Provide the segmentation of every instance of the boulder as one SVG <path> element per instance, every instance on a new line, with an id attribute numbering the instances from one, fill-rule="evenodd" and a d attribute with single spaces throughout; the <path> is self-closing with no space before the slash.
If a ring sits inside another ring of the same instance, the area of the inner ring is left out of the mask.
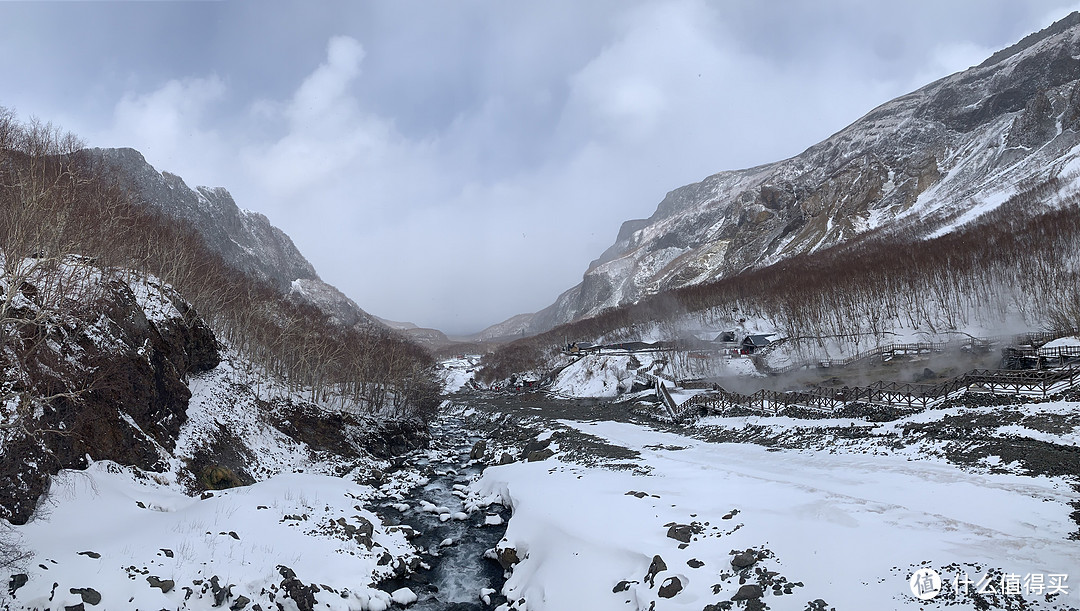
<path id="1" fill-rule="evenodd" d="M 99 592 L 92 588 L 69 588 L 70 593 L 79 595 L 82 599 L 83 603 L 91 605 L 98 605 L 101 601 L 102 597 Z"/>
<path id="2" fill-rule="evenodd" d="M 649 583 L 650 587 L 653 587 L 655 576 L 661 572 L 667 570 L 667 565 L 659 555 L 654 555 L 644 579 Z"/>
<path id="3" fill-rule="evenodd" d="M 479 439 L 473 446 L 470 452 L 469 458 L 472 460 L 479 460 L 483 458 L 486 452 L 487 445 L 485 439 Z"/>
<path id="4" fill-rule="evenodd" d="M 684 587 L 681 580 L 678 576 L 671 576 L 664 581 L 658 590 L 658 596 L 662 598 L 672 598 L 678 594 Z"/>
<path id="5" fill-rule="evenodd" d="M 17 590 L 23 586 L 28 582 L 28 575 L 24 573 L 19 573 L 11 575 L 8 589 L 12 597 L 14 597 Z"/>
<path id="6" fill-rule="evenodd" d="M 526 455 L 528 462 L 534 462 L 546 460 L 555 454 L 551 449 L 546 447 L 541 449 L 530 452 Z"/>
<path id="7" fill-rule="evenodd" d="M 509 570 L 514 565 L 521 561 L 515 548 L 511 547 L 503 547 L 496 550 L 497 559 L 504 570 Z"/>
<path id="8" fill-rule="evenodd" d="M 163 593 L 167 593 L 172 590 L 175 586 L 174 580 L 168 579 L 163 580 L 155 576 L 148 576 L 147 580 L 151 588 L 159 588 Z"/>
<path id="9" fill-rule="evenodd" d="M 295 572 L 287 566 L 279 565 L 277 568 L 283 579 L 280 585 L 281 588 L 294 603 L 299 611 L 314 611 L 314 607 L 317 602 L 314 595 L 318 590 L 317 586 L 303 584 L 296 576 Z"/>
<path id="10" fill-rule="evenodd" d="M 741 601 L 761 598 L 764 592 L 759 584 L 745 584 L 739 588 L 735 595 L 730 599 L 733 601 Z"/>
<path id="11" fill-rule="evenodd" d="M 534 452 L 548 448 L 551 443 L 551 438 L 549 437 L 542 440 L 535 439 L 535 438 L 529 441 L 522 452 L 523 455 L 528 455 Z"/>
<path id="12" fill-rule="evenodd" d="M 414 603 L 418 600 L 417 596 L 411 589 L 404 587 L 391 592 L 391 600 L 404 607 Z"/>
<path id="13" fill-rule="evenodd" d="M 667 532 L 667 537 L 674 539 L 683 543 L 689 543 L 694 533 L 693 527 L 689 525 L 679 524 L 675 524 L 670 526 Z"/>
<path id="14" fill-rule="evenodd" d="M 751 566 L 756 563 L 758 559 L 756 554 L 751 550 L 747 550 L 747 551 L 737 554 L 731 559 L 731 564 L 737 571 Z"/>

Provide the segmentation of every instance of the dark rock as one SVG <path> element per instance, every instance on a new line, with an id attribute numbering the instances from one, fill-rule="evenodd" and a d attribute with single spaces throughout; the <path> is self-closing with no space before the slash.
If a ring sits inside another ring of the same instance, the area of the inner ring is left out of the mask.
<path id="1" fill-rule="evenodd" d="M 84 551 L 82 552 L 78 552 L 78 555 L 83 555 L 94 559 L 98 559 L 102 556 L 100 554 L 92 551 Z"/>
<path id="2" fill-rule="evenodd" d="M 292 599 L 299 611 L 313 611 L 316 600 L 314 594 L 318 591 L 317 586 L 303 584 L 296 576 L 293 570 L 280 564 L 277 568 L 283 579 L 280 586 L 285 592 L 288 597 Z"/>
<path id="3" fill-rule="evenodd" d="M 526 455 L 528 462 L 533 462 L 542 461 L 554 456 L 555 453 L 549 448 L 544 448 L 530 452 Z"/>
<path id="4" fill-rule="evenodd" d="M 75 605 L 64 606 L 64 611 L 85 611 L 85 605 L 81 602 Z"/>
<path id="5" fill-rule="evenodd" d="M 748 550 L 748 551 L 737 554 L 731 559 L 732 566 L 736 569 L 742 569 L 751 566 L 756 563 L 758 559 L 756 554 Z"/>
<path id="6" fill-rule="evenodd" d="M 82 599 L 83 604 L 96 605 L 100 603 L 102 598 L 101 594 L 93 588 L 69 588 L 70 593 L 79 595 Z"/>
<path id="7" fill-rule="evenodd" d="M 618 593 L 623 592 L 629 590 L 632 584 L 638 583 L 637 581 L 623 580 L 615 585 L 612 590 L 613 593 Z"/>
<path id="8" fill-rule="evenodd" d="M 527 456 L 534 452 L 546 449 L 551 445 L 551 438 L 549 437 L 545 439 L 539 440 L 534 438 L 528 442 L 522 452 L 523 455 Z"/>
<path id="9" fill-rule="evenodd" d="M 470 452 L 469 458 L 472 460 L 478 460 L 483 458 L 486 452 L 487 444 L 485 439 L 479 439 L 473 446 Z"/>
<path id="10" fill-rule="evenodd" d="M 679 577 L 675 576 L 671 576 L 663 582 L 658 591 L 658 596 L 662 598 L 672 598 L 678 594 L 684 587 Z"/>
<path id="11" fill-rule="evenodd" d="M 167 593 L 175 587 L 175 581 L 170 579 L 162 580 L 155 576 L 148 576 L 147 580 L 151 588 L 157 588 L 161 589 L 162 593 Z"/>
<path id="12" fill-rule="evenodd" d="M 363 546 L 370 550 L 373 545 L 374 525 L 368 520 L 361 516 L 353 516 L 353 520 L 357 522 L 356 531 L 353 536 L 355 540 Z M 408 540 L 409 536 L 407 531 L 405 535 Z"/>
<path id="13" fill-rule="evenodd" d="M 404 524 L 386 527 L 386 532 L 388 533 L 401 532 L 407 540 L 413 540 L 420 536 L 422 533 L 411 526 Z M 365 519 L 364 522 L 368 522 Z"/>
<path id="14" fill-rule="evenodd" d="M 687 561 L 687 565 L 694 569 L 704 566 L 705 563 L 695 558 L 691 558 L 691 559 Z"/>
<path id="15" fill-rule="evenodd" d="M 685 543 L 689 543 L 693 534 L 695 534 L 695 530 L 691 525 L 675 524 L 670 526 L 667 532 L 667 537 Z"/>
<path id="16" fill-rule="evenodd" d="M 230 611 L 239 611 L 245 608 L 251 601 L 246 596 L 240 595 L 234 602 L 230 607 Z"/>
<path id="17" fill-rule="evenodd" d="M 501 548 L 497 548 L 496 553 L 499 562 L 504 570 L 507 570 L 521 561 L 515 548 L 511 547 L 503 547 Z"/>
<path id="18" fill-rule="evenodd" d="M 498 464 L 501 465 L 505 465 L 514 462 L 513 456 L 507 452 L 503 452 L 500 457 Z"/>
<path id="19" fill-rule="evenodd" d="M 360 458 L 369 454 L 377 458 L 390 458 L 427 445 L 430 440 L 430 435 L 426 424 L 418 419 L 376 419 L 358 414 L 315 411 L 292 405 L 284 405 L 274 415 L 274 425 L 293 440 L 307 444 L 314 450 L 329 452 L 345 458 Z"/>
<path id="20" fill-rule="evenodd" d="M 176 319 L 149 321 L 129 285 L 104 272 L 98 284 L 85 289 L 95 294 L 92 318 L 80 324 L 47 309 L 23 322 L 26 333 L 59 348 L 43 350 L 14 343 L 8 347 L 16 352 L 23 368 L 31 375 L 30 383 L 53 394 L 73 391 L 49 401 L 47 408 L 25 418 L 25 429 L 5 440 L 5 450 L 0 456 L 0 516 L 16 524 L 24 524 L 49 486 L 49 478 L 61 469 L 84 469 L 89 457 L 160 472 L 168 468 L 157 448 L 172 451 L 185 420 L 190 392 L 185 382 L 186 375 L 213 367 L 219 360 L 216 340 L 194 311 L 168 286 L 160 289 L 182 315 Z M 24 432 L 34 430 L 63 430 L 65 435 L 35 435 Z M 109 336 L 109 348 L 90 338 L 94 332 Z M 73 392 L 87 387 L 92 392 Z"/>
<path id="21" fill-rule="evenodd" d="M 231 588 L 234 586 L 231 584 L 222 588 L 220 584 L 219 577 L 215 575 L 210 578 L 210 587 L 215 600 L 215 607 L 221 606 L 226 600 L 232 598 Z"/>
<path id="22" fill-rule="evenodd" d="M 737 601 L 757 599 L 762 597 L 763 591 L 760 585 L 756 584 L 745 584 L 739 588 L 735 595 L 730 599 L 733 601 Z"/>
<path id="23" fill-rule="evenodd" d="M 659 555 L 654 555 L 644 579 L 644 580 L 649 583 L 650 588 L 654 586 L 655 575 L 668 569 L 667 565 Z"/>
<path id="24" fill-rule="evenodd" d="M 172 550 L 170 549 L 165 548 L 161 548 L 160 550 L 165 556 L 169 558 L 173 558 L 174 554 Z"/>
<path id="25" fill-rule="evenodd" d="M 28 581 L 28 575 L 24 573 L 19 573 L 11 575 L 8 588 L 10 594 L 14 597 L 17 590 L 25 585 Z"/>

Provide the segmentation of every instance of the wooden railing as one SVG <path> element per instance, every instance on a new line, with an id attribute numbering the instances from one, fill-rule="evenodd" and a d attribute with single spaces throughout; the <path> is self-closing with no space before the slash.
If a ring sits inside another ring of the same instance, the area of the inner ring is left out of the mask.
<path id="1" fill-rule="evenodd" d="M 732 392 L 724 389 L 694 396 L 674 410 L 677 419 L 691 415 L 709 415 L 721 413 L 732 408 L 741 408 L 765 414 L 778 414 L 791 407 L 795 407 L 825 412 L 832 412 L 854 404 L 872 404 L 912 410 L 925 409 L 968 392 L 1023 395 L 1045 398 L 1080 384 L 1080 366 L 1073 366 L 1050 370 L 974 370 L 962 376 L 937 384 L 914 384 L 891 382 L 880 382 L 862 387 L 845 387 L 841 389 L 813 389 L 783 392 L 764 389 L 750 395 Z"/>
<path id="2" fill-rule="evenodd" d="M 984 338 L 969 338 L 947 342 L 898 343 L 881 346 L 841 359 L 808 359 L 780 367 L 770 367 L 760 356 L 755 359 L 755 363 L 760 370 L 771 375 L 779 375 L 800 369 L 819 368 L 836 368 L 845 367 L 855 364 L 882 362 L 901 356 L 938 353 L 954 350 L 988 351 L 995 346 L 1021 346 L 1020 350 L 1030 350 L 1033 356 L 1052 356 L 1041 352 L 1045 350 L 1064 352 L 1067 356 L 1080 355 L 1080 347 L 1068 347 L 1048 349 L 1038 348 L 1044 344 L 1068 333 L 1059 331 L 1029 333 L 1013 336 L 999 336 Z"/>

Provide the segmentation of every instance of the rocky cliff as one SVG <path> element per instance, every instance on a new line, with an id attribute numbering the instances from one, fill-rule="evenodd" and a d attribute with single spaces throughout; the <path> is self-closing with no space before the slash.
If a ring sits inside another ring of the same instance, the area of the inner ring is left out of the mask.
<path id="1" fill-rule="evenodd" d="M 722 172 L 668 193 L 650 218 L 624 222 L 613 245 L 591 263 L 582 280 L 532 319 L 529 330 L 533 333 L 665 290 L 709 281 L 877 232 L 901 233 L 914 239 L 943 234 L 992 210 L 1021 189 L 1049 178 L 1059 178 L 1067 191 L 1076 188 L 1080 136 L 1080 14 L 1075 13 L 975 66 L 879 106 L 845 129 L 795 157 L 759 167 Z"/>
<path id="2" fill-rule="evenodd" d="M 184 223 L 198 232 L 212 250 L 220 254 L 228 265 L 271 284 L 294 299 L 316 306 L 345 326 L 378 327 L 384 326 L 334 287 L 321 280 L 310 262 L 301 254 L 287 234 L 271 224 L 264 215 L 240 208 L 227 190 L 221 187 L 190 187 L 178 175 L 156 171 L 136 149 L 94 149 L 136 200 Z"/>
<path id="3" fill-rule="evenodd" d="M 89 261 L 74 257 L 58 272 L 69 287 L 78 287 L 77 300 L 49 300 L 44 289 L 50 280 L 29 282 L 23 285 L 19 298 L 3 319 L 4 345 L 3 428 L 0 449 L 0 516 L 16 524 L 25 523 L 48 488 L 50 477 L 65 468 L 85 469 L 89 461 L 111 460 L 150 471 L 165 471 L 185 419 L 190 395 L 186 376 L 214 368 L 220 361 L 215 337 L 191 308 L 172 289 L 150 278 L 95 269 Z"/>

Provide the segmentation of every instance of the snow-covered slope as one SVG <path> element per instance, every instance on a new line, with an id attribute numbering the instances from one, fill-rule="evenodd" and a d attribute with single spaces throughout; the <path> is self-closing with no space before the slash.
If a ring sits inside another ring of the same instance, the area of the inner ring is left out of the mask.
<path id="1" fill-rule="evenodd" d="M 701 283 L 843 242 L 875 230 L 921 237 L 942 234 L 995 208 L 1017 192 L 1056 176 L 1064 193 L 1075 189 L 1080 160 L 1080 14 L 1075 13 L 980 64 L 881 105 L 845 129 L 795 157 L 759 167 L 722 172 L 670 192 L 649 219 L 628 221 L 622 225 L 615 243 L 587 268 L 582 283 L 561 294 L 556 302 L 533 317 L 529 331 L 536 332 L 668 289 Z"/>

